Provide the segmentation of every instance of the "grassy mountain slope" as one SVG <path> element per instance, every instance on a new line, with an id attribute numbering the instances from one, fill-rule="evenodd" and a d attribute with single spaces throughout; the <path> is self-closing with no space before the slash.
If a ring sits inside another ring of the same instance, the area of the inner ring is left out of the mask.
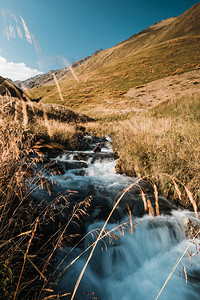
<path id="1" fill-rule="evenodd" d="M 64 104 L 79 111 L 83 111 L 94 117 L 93 111 L 97 105 L 99 111 L 114 109 L 114 110 L 119 111 L 126 105 L 124 95 L 129 89 L 170 75 L 178 74 L 200 68 L 200 21 L 199 17 L 200 11 L 200 2 L 178 17 L 168 19 L 154 25 L 111 48 L 98 53 L 82 65 L 74 69 L 74 71 L 79 80 L 78 82 L 71 73 L 63 77 L 59 82 L 64 100 Z M 34 98 L 41 97 L 43 102 L 61 103 L 55 84 L 32 89 L 31 92 Z M 130 99 L 128 105 L 134 107 L 134 99 Z"/>

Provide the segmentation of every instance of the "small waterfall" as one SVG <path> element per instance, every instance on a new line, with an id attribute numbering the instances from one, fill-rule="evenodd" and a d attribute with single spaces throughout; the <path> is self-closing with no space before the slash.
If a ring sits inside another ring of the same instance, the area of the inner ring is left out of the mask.
<path id="1" fill-rule="evenodd" d="M 192 212 L 177 209 L 172 203 L 163 197 L 159 197 L 161 215 L 153 218 L 145 213 L 140 193 L 137 188 L 133 188 L 122 200 L 117 210 L 106 227 L 106 231 L 111 233 L 98 243 L 91 260 L 85 272 L 77 292 L 75 299 L 126 300 L 151 300 L 155 299 L 181 253 L 190 245 L 189 252 L 195 254 L 199 249 L 199 240 L 194 244 L 185 236 L 184 223 L 186 217 L 197 223 Z M 59 183 L 59 191 L 72 190 L 79 191 L 74 201 L 80 201 L 91 195 L 93 199 L 90 212 L 83 225 L 85 237 L 84 242 L 74 249 L 67 247 L 57 251 L 55 269 L 59 265 L 58 273 L 63 272 L 58 284 L 58 292 L 63 293 L 72 292 L 79 275 L 87 259 L 91 249 L 84 252 L 95 240 L 99 231 L 102 227 L 107 216 L 120 192 L 136 181 L 136 179 L 114 173 L 116 160 L 112 152 L 109 140 L 100 140 L 101 151 L 96 153 L 92 150 L 97 144 L 90 142 L 90 149 L 86 151 L 69 151 L 54 159 L 65 167 L 65 172 L 61 175 L 45 175 L 50 179 Z M 190 260 L 187 253 L 173 274 L 162 293 L 159 299 L 168 300 L 200 300 L 200 260 L 198 255 L 192 255 Z M 127 212 L 127 204 L 131 210 L 132 214 L 132 224 Z M 69 268 L 65 269 L 77 256 L 81 256 Z M 187 285 L 184 271 L 184 267 L 187 273 Z M 153 195 L 149 196 L 153 204 Z M 91 136 L 87 136 L 88 141 Z"/>
<path id="2" fill-rule="evenodd" d="M 90 299 L 87 294 L 94 292 L 96 299 L 111 300 L 122 300 L 134 299 L 138 300 L 149 299 L 155 299 L 181 253 L 185 250 L 189 243 L 191 244 L 189 251 L 196 254 L 196 245 L 192 244 L 190 240 L 186 240 L 183 226 L 184 220 L 188 215 L 191 219 L 191 213 L 186 211 L 173 211 L 171 216 L 161 216 L 154 218 L 147 216 L 134 219 L 134 224 L 138 224 L 132 234 L 126 230 L 122 236 L 116 231 L 118 238 L 110 242 L 106 239 L 98 245 L 84 275 L 77 294 L 77 299 Z M 172 300 L 179 299 L 200 299 L 200 260 L 198 255 L 193 256 L 190 263 L 187 253 L 175 271 L 160 297 L 160 299 Z M 63 292 L 71 292 L 88 256 L 87 252 L 73 265 L 65 272 L 60 281 L 59 286 Z M 77 249 L 75 253 L 72 252 L 64 262 L 62 268 L 66 267 L 73 259 L 88 247 L 92 242 L 94 237 L 91 233 L 86 239 L 83 248 Z M 88 232 L 103 226 L 103 223 L 94 223 L 88 227 Z M 70 251 L 67 247 L 63 252 L 58 254 L 59 258 Z M 109 224 L 106 230 L 111 230 L 117 226 L 117 224 Z M 186 282 L 183 265 L 184 265 L 187 272 L 188 280 L 187 285 Z M 196 240 L 199 244 L 200 240 Z"/>

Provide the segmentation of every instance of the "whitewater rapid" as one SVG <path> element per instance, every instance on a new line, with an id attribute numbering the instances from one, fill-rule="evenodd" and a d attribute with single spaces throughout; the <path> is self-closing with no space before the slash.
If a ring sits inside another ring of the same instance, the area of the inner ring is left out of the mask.
<path id="1" fill-rule="evenodd" d="M 154 218 L 147 216 L 133 220 L 137 223 L 137 227 L 132 234 L 125 230 L 123 237 L 117 232 L 119 239 L 113 240 L 111 244 L 105 238 L 105 244 L 100 242 L 87 268 L 79 288 L 76 299 L 89 299 L 88 295 L 83 292 L 94 292 L 96 299 L 125 300 L 133 299 L 137 300 L 150 299 L 155 299 L 177 260 L 190 243 L 189 252 L 196 253 L 196 246 L 199 247 L 199 244 L 192 244 L 190 240 L 186 240 L 183 225 L 183 218 L 188 217 L 193 218 L 194 216 L 190 212 L 174 211 L 171 216 L 162 216 Z M 200 299 L 200 260 L 198 255 L 191 256 L 191 264 L 187 252 L 167 284 L 159 299 L 186 299 L 190 300 L 195 299 Z M 64 274 L 61 279 L 59 284 L 62 292 L 72 291 L 72 286 L 74 287 L 77 279 L 88 257 L 88 253 L 79 258 Z M 83 247 L 72 252 L 62 265 L 63 269 L 93 241 L 93 239 L 90 234 L 86 239 Z M 88 231 L 103 227 L 103 222 L 94 224 L 89 226 Z M 64 257 L 70 250 L 68 247 L 59 253 L 59 258 Z M 109 224 L 106 229 L 111 230 L 116 224 Z M 183 265 L 187 272 L 188 280 L 187 285 Z M 200 242 L 198 239 L 196 243 Z"/>
<path id="2" fill-rule="evenodd" d="M 189 245 L 189 249 L 181 260 L 165 287 L 159 298 L 163 300 L 200 300 L 200 260 L 198 252 L 200 247 L 200 240 L 196 239 L 195 243 L 185 237 L 185 222 L 187 217 L 199 227 L 200 223 L 196 220 L 193 212 L 177 209 L 165 199 L 160 198 L 167 208 L 162 211 L 160 216 L 154 217 L 145 214 L 139 205 L 131 206 L 131 202 L 137 202 L 140 197 L 140 193 L 136 189 L 126 196 L 126 201 L 118 208 L 118 212 L 112 220 L 106 227 L 106 232 L 112 232 L 98 243 L 91 260 L 87 267 L 74 299 L 133 300 L 155 299 L 172 270 L 177 260 Z M 76 161 L 77 155 L 85 155 L 84 162 L 88 163 L 81 168 L 68 169 L 63 175 L 52 176 L 51 180 L 58 181 L 62 189 L 78 190 L 81 201 L 84 197 L 92 195 L 97 206 L 93 211 L 92 216 L 84 222 L 86 239 L 72 251 L 72 247 L 65 247 L 57 251 L 56 256 L 55 269 L 59 266 L 57 274 L 63 273 L 57 285 L 57 293 L 72 293 L 77 280 L 92 248 L 83 253 L 97 238 L 96 232 L 104 226 L 102 215 L 106 215 L 105 211 L 111 209 L 115 200 L 123 189 L 136 181 L 136 179 L 114 173 L 116 161 L 112 155 L 112 151 L 109 140 L 102 145 L 101 153 L 96 154 L 91 150 L 95 145 L 91 144 L 90 150 L 78 152 L 68 152 L 55 159 L 60 162 L 80 163 L 80 159 Z M 132 210 L 132 217 L 128 216 L 126 206 L 127 202 Z M 65 270 L 68 265 L 79 255 L 79 259 Z"/>

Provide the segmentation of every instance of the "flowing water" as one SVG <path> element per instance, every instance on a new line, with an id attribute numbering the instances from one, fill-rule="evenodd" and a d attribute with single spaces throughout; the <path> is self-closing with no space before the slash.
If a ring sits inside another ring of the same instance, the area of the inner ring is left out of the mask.
<path id="1" fill-rule="evenodd" d="M 135 188 L 125 195 L 106 228 L 106 232 L 111 233 L 99 242 L 87 267 L 77 292 L 75 299 L 130 300 L 155 299 L 177 260 L 186 248 L 190 245 L 189 249 L 177 267 L 159 298 L 169 300 L 176 299 L 200 300 L 200 259 L 198 253 L 200 247 L 198 238 L 193 244 L 191 239 L 186 239 L 185 228 L 185 220 L 188 218 L 198 226 L 200 225 L 194 216 L 193 212 L 179 210 L 163 197 L 159 197 L 161 215 L 153 218 L 145 213 L 139 189 Z M 101 153 L 95 153 L 91 150 L 95 145 L 90 142 L 90 150 L 78 152 L 68 152 L 55 159 L 66 166 L 64 174 L 50 177 L 58 182 L 61 190 L 78 190 L 76 201 L 91 195 L 93 196 L 93 205 L 89 216 L 82 225 L 84 234 L 87 234 L 83 242 L 74 249 L 67 247 L 57 251 L 55 267 L 59 264 L 59 272 L 64 271 L 58 284 L 58 290 L 62 293 L 72 292 L 78 278 L 91 250 L 83 251 L 97 239 L 96 229 L 102 228 L 115 200 L 119 197 L 121 191 L 137 180 L 123 175 L 115 174 L 115 167 L 116 161 L 111 149 L 109 139 L 101 144 Z M 79 254 L 81 256 L 69 268 L 65 269 Z M 128 213 L 128 205 L 132 212 L 132 218 Z M 148 196 L 153 204 L 153 195 Z M 90 140 L 90 136 L 86 137 Z"/>

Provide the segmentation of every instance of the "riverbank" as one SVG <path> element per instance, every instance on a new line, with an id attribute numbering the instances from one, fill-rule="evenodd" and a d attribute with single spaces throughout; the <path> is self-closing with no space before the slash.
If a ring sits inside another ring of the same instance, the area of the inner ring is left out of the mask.
<path id="1" fill-rule="evenodd" d="M 199 117 L 200 103 L 200 97 L 198 93 L 192 96 L 181 97 L 166 102 L 149 110 L 130 114 L 128 119 L 122 120 L 117 115 L 110 120 L 106 119 L 94 120 L 84 115 L 75 113 L 64 106 L 59 105 L 31 103 L 32 102 L 22 102 L 4 97 L 3 105 L 4 109 L 3 113 L 13 118 L 24 126 L 25 130 L 33 135 L 39 150 L 44 153 L 55 151 L 56 147 L 57 154 L 64 149 L 73 150 L 85 150 L 88 146 L 87 142 L 83 137 L 85 131 L 91 132 L 92 135 L 104 136 L 108 135 L 112 136 L 112 147 L 114 152 L 116 152 L 119 158 L 115 169 L 118 173 L 145 179 L 150 182 L 151 185 L 155 183 L 160 192 L 166 197 L 182 207 L 192 209 L 194 208 L 188 196 L 187 188 L 192 193 L 190 195 L 200 209 L 200 164 L 199 160 L 200 148 L 200 121 Z"/>
<path id="2" fill-rule="evenodd" d="M 139 114 L 134 114 L 127 120 L 122 121 L 117 119 L 111 122 L 106 122 L 102 121 L 94 123 L 87 124 L 87 130 L 102 135 L 111 134 L 113 142 L 113 150 L 117 152 L 119 156 L 117 171 L 128 175 L 146 179 L 155 183 L 161 192 L 177 204 L 187 208 L 193 208 L 188 197 L 186 188 L 190 190 L 197 205 L 200 209 L 200 163 L 199 159 L 200 151 L 200 120 L 199 116 L 200 104 L 200 97 L 198 94 L 190 97 L 184 97 L 172 100 L 150 110 Z"/>
<path id="3" fill-rule="evenodd" d="M 156 193 L 165 195 L 179 206 L 193 209 L 192 201 L 199 206 L 199 168 L 199 117 L 198 112 L 199 98 L 195 96 L 179 102 L 169 103 L 141 115 L 133 115 L 129 121 L 95 122 L 86 118 L 62 122 L 62 119 L 51 118 L 43 109 L 33 123 L 26 104 L 13 113 L 5 109 L 1 116 L 1 189 L 0 193 L 1 205 L 1 227 L 0 231 L 1 241 L 1 285 L 2 299 L 13 299 L 16 295 L 20 295 L 21 299 L 32 299 L 33 292 L 37 299 L 48 297 L 49 289 L 53 294 L 52 283 L 48 281 L 48 275 L 52 267 L 50 263 L 56 249 L 64 246 L 73 244 L 71 235 L 64 229 L 69 226 L 72 215 L 79 218 L 75 222 L 85 219 L 83 215 L 91 217 L 92 199 L 87 197 L 96 195 L 95 189 L 101 190 L 100 186 L 93 188 L 90 181 L 82 199 L 80 206 L 76 206 L 78 184 L 68 186 L 73 177 L 79 176 L 78 183 L 85 178 L 85 172 L 93 172 L 95 159 L 88 169 L 88 163 L 81 162 L 84 158 L 83 151 L 91 151 L 91 141 L 96 139 L 99 147 L 103 149 L 105 140 L 97 140 L 94 135 L 105 136 L 109 133 L 112 138 L 112 147 L 119 157 L 118 164 L 115 155 L 111 158 L 107 157 L 108 168 L 105 177 L 105 187 L 108 179 L 114 178 L 110 188 L 106 192 L 106 197 L 101 198 L 101 204 L 105 202 L 109 193 L 110 204 L 105 204 L 105 210 L 98 212 L 104 221 L 117 194 L 131 183 L 134 177 L 142 178 L 150 183 L 153 197 L 149 197 L 156 215 Z M 69 156 L 72 150 L 79 151 L 73 164 L 64 162 L 64 167 L 55 162 L 55 158 L 61 154 L 66 149 Z M 68 192 L 63 195 L 63 190 L 56 190 L 57 179 L 63 181 Z M 126 196 L 121 204 L 127 215 L 130 202 Z M 125 186 L 119 186 L 114 195 L 110 192 L 117 183 L 116 178 L 121 182 L 125 181 Z M 102 174 L 91 174 L 91 178 L 100 180 Z M 86 229 L 71 232 L 76 235 L 85 233 Z M 139 207 L 144 207 L 141 193 L 137 192 L 141 203 Z M 118 211 L 111 222 L 116 222 L 120 215 Z M 127 181 L 124 177 L 114 173 L 131 175 Z M 38 191 L 39 198 L 33 197 L 34 191 Z M 69 201 L 73 204 L 69 212 Z M 87 136 L 86 132 L 91 132 L 92 136 Z M 98 197 L 94 203 L 98 205 Z M 76 211 L 73 215 L 73 206 Z M 117 165 L 115 172 L 114 165 Z M 71 166 L 75 164 L 76 168 Z"/>
<path id="4" fill-rule="evenodd" d="M 194 208 L 188 196 L 187 188 L 190 191 L 193 199 L 197 204 L 198 210 L 200 207 L 200 164 L 199 158 L 200 152 L 200 120 L 199 116 L 200 104 L 200 97 L 198 93 L 192 96 L 188 96 L 172 99 L 164 103 L 149 110 L 130 114 L 127 119 L 121 120 L 117 114 L 110 122 L 107 118 L 93 121 L 94 120 L 86 117 L 76 117 L 73 122 L 73 117 L 67 121 L 66 116 L 63 120 L 62 115 L 67 112 L 60 114 L 58 109 L 57 118 L 54 111 L 54 118 L 44 118 L 40 112 L 40 118 L 37 118 L 37 122 L 30 124 L 30 131 L 38 137 L 46 142 L 58 143 L 71 150 L 87 148 L 83 136 L 85 131 L 91 132 L 93 135 L 104 136 L 108 135 L 112 136 L 112 147 L 119 157 L 115 172 L 148 180 L 151 184 L 155 183 L 160 192 L 166 197 L 170 199 L 182 207 L 192 209 Z"/>
<path id="5" fill-rule="evenodd" d="M 199 261 L 195 251 L 195 246 L 188 240 L 197 233 L 200 224 L 193 212 L 178 210 L 175 205 L 160 195 L 156 195 L 156 189 L 150 189 L 145 183 L 134 178 L 115 173 L 116 158 L 111 149 L 109 139 L 94 138 L 88 134 L 83 137 L 89 140 L 89 148 L 84 151 L 66 151 L 52 160 L 64 169 L 59 173 L 46 175 L 47 179 L 57 183 L 54 188 L 60 194 L 70 189 L 69 207 L 76 207 L 78 203 L 87 206 L 87 210 L 83 212 L 85 216 L 79 216 L 76 222 L 68 227 L 71 233 L 77 237 L 70 242 L 64 243 L 62 248 L 55 251 L 53 263 L 54 267 L 52 272 L 57 284 L 53 286 L 55 293 L 66 294 L 71 298 L 78 277 L 81 273 L 83 267 L 89 258 L 89 254 L 103 227 L 103 235 L 98 244 L 78 288 L 75 299 L 87 299 L 92 295 L 100 299 L 120 299 L 124 297 L 132 297 L 137 294 L 138 299 L 147 297 L 150 293 L 154 300 L 178 256 L 189 247 L 192 254 L 192 267 L 186 255 L 181 261 L 186 267 L 189 285 L 185 285 L 184 271 L 179 267 L 181 273 L 180 278 L 176 269 L 173 280 L 165 289 L 163 299 L 176 299 L 178 293 L 184 300 L 189 295 L 195 299 L 199 298 L 199 285 L 196 280 L 199 270 Z M 45 198 L 45 193 L 37 191 L 33 193 L 33 197 L 39 200 Z M 140 280 L 136 277 L 143 278 L 147 284 L 145 289 L 141 289 Z M 63 210 L 63 220 L 69 213 L 69 208 Z M 52 194 L 48 201 L 53 201 L 55 193 L 52 189 Z M 111 208 L 118 203 L 113 213 Z M 104 229 L 106 220 L 110 221 Z M 80 222 L 79 227 L 75 224 Z M 75 186 L 76 192 L 73 192 Z"/>
<path id="6" fill-rule="evenodd" d="M 85 122 L 90 120 L 86 116 L 82 116 L 66 109 L 58 109 L 53 111 L 53 116 L 51 117 L 52 107 L 35 105 L 34 103 L 23 102 L 6 96 L 1 98 L 2 102 L 0 114 L 0 225 L 0 299 L 42 299 L 49 295 L 48 288 L 51 284 L 45 285 L 49 277 L 49 268 L 48 263 L 56 248 L 61 246 L 61 242 L 65 244 L 70 242 L 69 232 L 65 233 L 63 228 L 70 219 L 70 214 L 65 220 L 65 224 L 61 225 L 59 217 L 62 219 L 62 210 L 68 207 L 68 200 L 67 195 L 63 195 L 61 200 L 57 194 L 51 204 L 48 200 L 51 194 L 51 189 L 54 183 L 49 181 L 45 178 L 44 173 L 50 171 L 51 173 L 56 172 L 56 167 L 52 166 L 48 158 L 49 152 L 60 153 L 65 147 L 79 149 L 86 147 L 82 140 L 82 128 L 78 128 L 78 121 Z M 38 201 L 32 197 L 34 189 L 39 189 L 39 193 L 47 189 L 47 199 L 41 199 Z M 60 112 L 66 117 L 64 125 L 59 117 Z M 76 211 L 77 216 L 84 207 L 80 206 Z M 62 202 L 62 209 L 57 209 L 57 203 Z M 32 119 L 30 113 L 36 112 L 36 108 L 39 109 Z M 46 264 L 48 267 L 48 273 L 46 270 Z"/>

